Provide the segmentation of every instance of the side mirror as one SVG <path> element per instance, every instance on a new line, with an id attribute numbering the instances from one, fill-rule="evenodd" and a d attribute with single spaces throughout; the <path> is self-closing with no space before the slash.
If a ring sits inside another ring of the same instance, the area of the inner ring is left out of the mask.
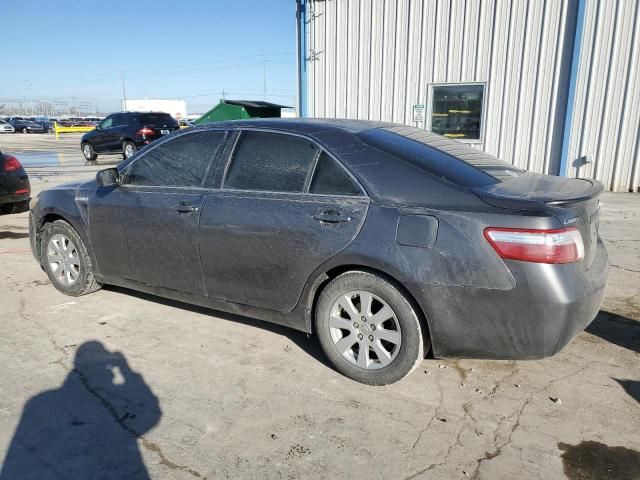
<path id="1" fill-rule="evenodd" d="M 98 171 L 96 175 L 96 180 L 98 185 L 104 187 L 114 187 L 120 185 L 120 177 L 119 172 L 117 168 L 109 168 L 104 170 Z"/>
<path id="2" fill-rule="evenodd" d="M 98 125 L 100 124 L 96 125 L 95 130 L 100 131 L 101 129 L 100 125 Z"/>

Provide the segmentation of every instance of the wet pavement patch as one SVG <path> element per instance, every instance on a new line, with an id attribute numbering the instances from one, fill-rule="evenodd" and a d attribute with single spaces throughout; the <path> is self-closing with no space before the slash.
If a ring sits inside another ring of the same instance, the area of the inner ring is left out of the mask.
<path id="1" fill-rule="evenodd" d="M 584 441 L 577 445 L 571 445 L 564 443 L 558 443 L 558 448 L 563 452 L 561 457 L 563 461 L 564 473 L 571 480 L 640 480 L 640 452 L 621 446 L 612 447 L 596 441 Z"/>

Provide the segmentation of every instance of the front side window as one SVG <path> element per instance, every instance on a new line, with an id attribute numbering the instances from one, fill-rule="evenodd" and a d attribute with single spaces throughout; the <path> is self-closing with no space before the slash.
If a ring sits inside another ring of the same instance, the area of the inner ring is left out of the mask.
<path id="1" fill-rule="evenodd" d="M 267 132 L 243 131 L 236 146 L 230 166 L 225 177 L 224 188 L 279 192 L 303 192 L 309 174 L 320 152 L 319 147 L 309 140 L 291 135 Z"/>
<path id="2" fill-rule="evenodd" d="M 459 140 L 481 140 L 482 115 L 484 96 L 484 84 L 448 84 L 446 85 L 433 85 L 432 90 L 431 130 L 435 133 Z"/>
<path id="3" fill-rule="evenodd" d="M 113 116 L 109 116 L 105 120 L 104 119 L 100 125 L 100 128 L 103 129 L 109 128 L 112 126 L 113 120 Z"/>
<path id="4" fill-rule="evenodd" d="M 153 186 L 193 187 L 201 187 L 210 163 L 224 140 L 224 132 L 218 131 L 211 131 L 183 135 L 157 146 L 134 161 L 127 169 L 125 176 L 125 183 L 130 185 Z"/>

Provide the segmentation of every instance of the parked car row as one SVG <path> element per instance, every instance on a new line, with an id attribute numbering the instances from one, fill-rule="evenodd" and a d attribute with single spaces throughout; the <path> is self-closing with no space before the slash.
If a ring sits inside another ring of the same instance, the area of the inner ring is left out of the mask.
<path id="1" fill-rule="evenodd" d="M 43 117 L 31 117 L 13 116 L 0 119 L 0 133 L 46 133 L 53 132 L 55 123 L 61 126 L 69 127 L 72 126 L 96 126 L 103 120 L 98 117 L 75 117 L 65 118 Z"/>

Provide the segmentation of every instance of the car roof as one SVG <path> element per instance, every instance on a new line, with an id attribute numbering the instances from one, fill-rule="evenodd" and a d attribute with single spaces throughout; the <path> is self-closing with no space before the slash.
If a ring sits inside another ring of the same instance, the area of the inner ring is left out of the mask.
<path id="1" fill-rule="evenodd" d="M 312 134 L 319 130 L 327 131 L 331 130 L 347 132 L 355 134 L 370 129 L 388 127 L 396 125 L 392 123 L 365 120 L 343 119 L 309 118 L 255 118 L 257 119 L 234 120 L 208 123 L 202 125 L 202 127 L 217 128 L 231 127 L 236 128 L 246 127 L 269 128 L 285 130 L 298 133 Z"/>

